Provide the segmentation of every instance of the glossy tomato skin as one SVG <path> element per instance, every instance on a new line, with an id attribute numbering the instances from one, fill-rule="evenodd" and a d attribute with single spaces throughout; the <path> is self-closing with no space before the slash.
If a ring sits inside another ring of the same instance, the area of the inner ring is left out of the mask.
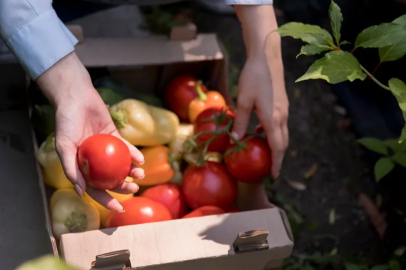
<path id="1" fill-rule="evenodd" d="M 214 162 L 206 162 L 205 166 L 190 165 L 184 173 L 182 183 L 182 189 L 185 199 L 189 206 L 193 209 L 209 205 L 218 207 L 222 209 L 229 209 L 234 203 L 237 197 L 237 183 L 227 171 L 223 164 Z"/>
<path id="2" fill-rule="evenodd" d="M 122 201 L 121 203 L 125 210 L 126 211 L 122 213 L 118 212 L 111 212 L 108 216 L 106 222 L 106 227 L 109 228 L 130 225 L 149 223 L 156 222 L 171 220 L 172 217 L 169 211 L 165 206 L 158 202 L 152 200 L 148 198 L 140 197 L 135 197 Z"/>
<path id="3" fill-rule="evenodd" d="M 192 211 L 186 215 L 181 218 L 183 219 L 197 217 L 212 215 L 225 214 L 226 212 L 222 209 L 218 207 L 214 206 L 211 206 L 207 205 L 209 206 L 204 206 L 196 209 Z"/>
<path id="4" fill-rule="evenodd" d="M 77 157 L 80 170 L 87 184 L 97 189 L 112 189 L 123 183 L 125 179 L 128 175 L 131 167 L 131 158 L 128 146 L 120 139 L 112 135 L 106 134 L 98 134 L 89 137 L 83 141 L 79 148 Z"/>
<path id="5" fill-rule="evenodd" d="M 177 184 L 173 183 L 168 183 L 166 184 L 162 184 L 148 189 L 140 195 L 142 196 L 158 202 L 162 204 L 167 207 L 167 208 L 171 214 L 173 219 L 177 219 L 182 217 L 187 213 L 188 207 L 181 191 L 181 187 Z"/>
<path id="6" fill-rule="evenodd" d="M 230 117 L 233 120 L 235 116 L 233 112 L 229 110 L 225 110 L 221 108 L 208 108 L 199 114 L 194 124 L 194 134 L 204 131 L 214 131 L 224 129 L 226 128 L 230 121 Z M 229 143 L 230 138 L 225 132 L 215 138 L 209 145 L 208 151 L 213 152 L 224 153 Z M 204 143 L 210 139 L 214 134 L 203 134 L 197 138 L 196 142 L 200 144 Z M 206 121 L 206 119 L 214 119 L 216 118 L 219 124 L 217 129 L 216 120 Z M 230 116 L 228 117 L 224 115 Z"/>
<path id="7" fill-rule="evenodd" d="M 164 98 L 166 106 L 178 116 L 181 121 L 185 122 L 189 122 L 189 103 L 197 97 L 196 84 L 198 83 L 198 79 L 193 76 L 187 75 L 182 75 L 177 77 L 176 77 L 171 81 L 169 83 L 165 90 L 165 94 Z M 199 84 L 203 92 L 207 92 L 208 90 L 203 84 Z"/>
<path id="8" fill-rule="evenodd" d="M 236 149 L 236 144 L 230 144 L 226 150 L 227 154 L 224 159 L 226 167 L 232 176 L 238 181 L 246 183 L 257 183 L 264 179 L 270 172 L 272 164 L 272 160 L 271 151 L 267 142 L 268 141 L 258 135 L 249 139 L 246 143 L 246 149 L 239 151 L 227 152 L 231 149 Z M 250 135 L 246 135 L 239 141 L 243 141 Z"/>

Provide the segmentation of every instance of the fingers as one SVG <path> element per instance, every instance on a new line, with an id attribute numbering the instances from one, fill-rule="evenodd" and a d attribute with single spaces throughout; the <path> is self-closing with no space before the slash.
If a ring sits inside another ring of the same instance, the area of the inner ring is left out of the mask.
<path id="1" fill-rule="evenodd" d="M 76 161 L 77 148 L 74 144 L 70 143 L 65 143 L 63 138 L 56 138 L 56 150 L 59 157 L 61 161 L 65 174 L 68 179 L 74 186 L 75 190 L 81 198 L 86 190 L 86 183 L 84 178 L 80 171 L 79 167 Z"/>
<path id="2" fill-rule="evenodd" d="M 137 193 L 139 189 L 139 187 L 136 183 L 128 182 L 123 182 L 122 184 L 111 190 L 111 191 L 122 194 L 126 194 Z"/>
<path id="3" fill-rule="evenodd" d="M 232 130 L 232 134 L 235 139 L 241 139 L 245 134 L 248 127 L 251 115 L 251 113 L 253 109 L 253 102 L 252 102 L 247 99 L 245 99 L 239 95 L 237 103 L 237 107 L 236 111 L 235 118 Z"/>
<path id="4" fill-rule="evenodd" d="M 86 191 L 90 197 L 91 197 L 96 201 L 105 207 L 110 210 L 119 212 L 123 212 L 124 210 L 123 206 L 119 203 L 117 199 L 114 198 L 110 195 L 104 190 L 102 190 L 96 189 L 90 186 L 87 186 L 87 191 Z"/>
<path id="5" fill-rule="evenodd" d="M 136 166 L 132 164 L 132 167 L 131 165 L 129 176 L 133 178 L 139 179 L 143 179 L 145 176 L 145 174 L 144 169 L 136 167 Z"/>
<path id="6" fill-rule="evenodd" d="M 119 138 L 125 142 L 129 149 L 132 160 L 137 164 L 143 164 L 144 162 L 144 157 L 142 153 L 133 145 L 131 144 L 123 138 L 122 138 L 118 132 L 119 131 L 117 131 L 112 134 L 113 135 Z"/>

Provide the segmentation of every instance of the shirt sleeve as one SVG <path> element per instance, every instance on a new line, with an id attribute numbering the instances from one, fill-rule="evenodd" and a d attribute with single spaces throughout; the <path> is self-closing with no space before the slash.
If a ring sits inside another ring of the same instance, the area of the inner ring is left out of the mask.
<path id="1" fill-rule="evenodd" d="M 0 0 L 0 36 L 19 61 L 30 76 L 34 80 L 45 71 L 65 56 L 74 50 L 74 47 L 78 41 L 60 20 L 52 7 L 52 0 Z"/>
<path id="2" fill-rule="evenodd" d="M 237 4 L 244 5 L 260 5 L 269 4 L 273 4 L 273 0 L 225 0 L 226 4 L 231 5 L 239 5 Z"/>

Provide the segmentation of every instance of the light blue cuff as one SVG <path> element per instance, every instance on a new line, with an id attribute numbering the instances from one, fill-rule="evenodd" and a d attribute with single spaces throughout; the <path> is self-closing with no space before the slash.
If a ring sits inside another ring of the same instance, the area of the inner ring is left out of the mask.
<path id="1" fill-rule="evenodd" d="M 237 4 L 244 5 L 260 5 L 269 4 L 273 4 L 273 0 L 225 0 L 226 4 L 231 5 L 239 5 Z"/>
<path id="2" fill-rule="evenodd" d="M 35 80 L 40 75 L 62 58 L 74 51 L 74 47 L 78 41 L 60 20 L 53 9 L 49 9 L 49 10 L 41 14 L 33 20 L 26 24 L 8 37 L 5 41 L 11 50 L 19 60 L 22 65 L 29 74 L 31 78 Z"/>

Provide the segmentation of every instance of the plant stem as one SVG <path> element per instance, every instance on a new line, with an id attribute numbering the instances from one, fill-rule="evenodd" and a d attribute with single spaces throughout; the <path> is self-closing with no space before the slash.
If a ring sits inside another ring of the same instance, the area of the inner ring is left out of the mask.
<path id="1" fill-rule="evenodd" d="M 201 82 L 197 82 L 195 86 L 196 91 L 198 96 L 198 100 L 202 101 L 206 101 L 207 100 L 207 96 L 203 91 L 200 85 L 201 85 Z"/>
<path id="2" fill-rule="evenodd" d="M 386 90 L 391 91 L 389 87 L 387 86 L 386 86 L 380 82 L 370 73 L 361 65 L 362 70 L 367 74 L 370 78 L 371 79 L 382 88 Z"/>
<path id="3" fill-rule="evenodd" d="M 382 62 L 379 62 L 378 64 L 373 71 L 372 74 L 376 74 L 375 73 L 380 66 Z"/>

